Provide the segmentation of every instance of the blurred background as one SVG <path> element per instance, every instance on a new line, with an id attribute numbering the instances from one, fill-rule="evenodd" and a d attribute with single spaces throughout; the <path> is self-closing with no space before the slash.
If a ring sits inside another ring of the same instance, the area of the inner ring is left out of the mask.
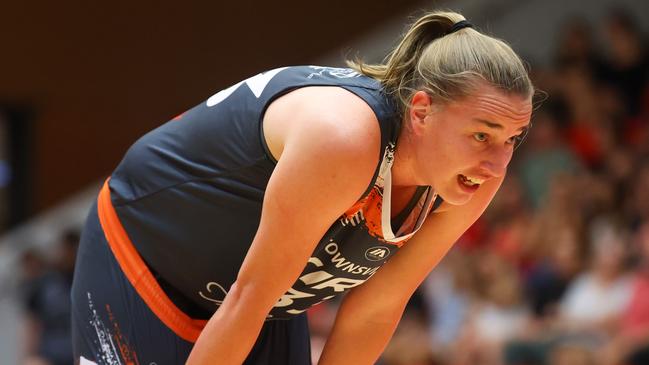
<path id="1" fill-rule="evenodd" d="M 108 176 L 130 144 L 146 132 L 224 88 L 261 71 L 284 65 L 313 64 L 341 66 L 345 58 L 359 56 L 368 61 L 379 61 L 393 45 L 406 24 L 423 10 L 445 8 L 462 12 L 481 31 L 505 39 L 529 64 L 536 86 L 548 95 L 533 114 L 533 128 L 526 142 L 516 152 L 506 182 L 485 215 L 461 239 L 415 294 L 391 343 L 380 360 L 380 365 L 485 364 L 528 365 L 649 364 L 649 1 L 613 0 L 372 1 L 194 2 L 182 3 L 144 1 L 95 3 L 73 0 L 65 2 L 5 2 L 0 8 L 0 276 L 0 364 L 71 364 L 69 344 L 69 291 L 80 225 L 101 181 Z M 310 310 L 314 357 L 318 356 L 335 315 L 335 301 Z"/>

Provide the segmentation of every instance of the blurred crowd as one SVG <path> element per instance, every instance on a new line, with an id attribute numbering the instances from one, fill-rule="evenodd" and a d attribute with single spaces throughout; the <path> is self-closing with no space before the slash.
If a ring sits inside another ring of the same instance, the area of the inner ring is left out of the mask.
<path id="1" fill-rule="evenodd" d="M 71 326 L 70 322 L 71 310 L 70 295 L 77 249 L 79 242 L 79 233 L 73 229 L 69 229 L 57 238 L 53 250 L 45 251 L 34 248 L 24 252 L 21 262 L 21 275 L 20 296 L 23 304 L 24 322 L 20 333 L 23 357 L 22 364 L 27 365 L 66 365 L 73 364 L 71 341 Z"/>
<path id="2" fill-rule="evenodd" d="M 535 84 L 545 94 L 532 119 L 533 127 L 527 140 L 516 152 L 507 179 L 485 215 L 466 233 L 420 288 L 381 361 L 381 365 L 649 365 L 649 50 L 645 37 L 631 16 L 621 11 L 613 11 L 594 26 L 581 19 L 570 19 L 559 32 L 552 65 L 546 68 L 532 67 Z"/>
<path id="3" fill-rule="evenodd" d="M 594 26 L 578 18 L 569 20 L 559 33 L 553 63 L 548 69 L 532 65 L 535 84 L 545 95 L 534 115 L 532 133 L 516 152 L 509 176 L 486 214 L 463 237 L 415 294 L 391 343 L 380 360 L 381 365 L 649 365 L 649 51 L 643 35 L 630 15 L 615 10 Z M 23 299 L 25 311 L 25 364 L 70 364 L 69 329 L 69 292 L 78 234 L 69 231 L 62 238 L 55 258 L 47 260 L 32 250 L 23 257 Z M 335 303 L 316 307 L 309 312 L 316 358 L 335 315 Z"/>

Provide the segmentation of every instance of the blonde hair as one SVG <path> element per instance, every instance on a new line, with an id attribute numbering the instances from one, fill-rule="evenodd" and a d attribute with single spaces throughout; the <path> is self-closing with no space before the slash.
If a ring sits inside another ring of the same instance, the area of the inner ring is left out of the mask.
<path id="1" fill-rule="evenodd" d="M 485 81 L 489 84 L 506 93 L 531 98 L 534 93 L 534 88 L 523 63 L 516 53 L 503 41 L 483 34 L 472 28 L 464 28 L 449 34 L 453 25 L 465 19 L 463 15 L 453 12 L 434 11 L 426 14 L 415 21 L 407 31 L 397 46 L 388 55 L 382 64 L 366 64 L 359 60 L 347 61 L 348 66 L 363 74 L 376 79 L 381 82 L 386 93 L 395 97 L 401 112 L 406 110 L 412 96 L 418 90 L 424 90 L 438 101 L 448 102 L 470 95 L 480 81 Z"/>

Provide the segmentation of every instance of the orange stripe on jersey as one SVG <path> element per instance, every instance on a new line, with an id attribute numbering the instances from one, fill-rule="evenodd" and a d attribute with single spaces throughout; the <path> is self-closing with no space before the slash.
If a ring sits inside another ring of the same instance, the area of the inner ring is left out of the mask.
<path id="1" fill-rule="evenodd" d="M 364 224 L 370 235 L 384 241 L 382 225 L 382 213 L 383 197 L 380 187 L 374 186 L 368 195 L 356 203 L 344 213 L 344 218 L 351 219 L 361 211 L 365 220 Z M 397 242 L 385 242 L 400 247 L 408 240 L 404 239 Z"/>
<path id="2" fill-rule="evenodd" d="M 207 321 L 192 319 L 174 305 L 161 288 L 133 245 L 118 217 L 111 202 L 109 186 L 107 180 L 101 190 L 98 199 L 98 213 L 101 226 L 111 249 L 125 275 L 147 305 L 161 321 L 177 335 L 183 339 L 192 343 L 196 341 Z"/>
<path id="3" fill-rule="evenodd" d="M 183 116 L 186 113 L 184 112 L 171 119 L 174 121 L 180 120 Z"/>
<path id="4" fill-rule="evenodd" d="M 379 188 L 375 186 L 368 195 L 364 205 L 362 208 L 368 230 L 371 235 L 380 239 L 383 239 L 382 222 L 381 224 L 383 198 Z"/>
<path id="5" fill-rule="evenodd" d="M 361 213 L 364 220 L 364 224 L 369 234 L 374 237 L 386 243 L 402 247 L 411 237 L 407 235 L 401 239 L 387 241 L 384 236 L 382 223 L 383 205 L 383 193 L 381 188 L 374 186 L 368 195 L 358 201 L 342 215 L 348 221 L 352 220 Z M 414 227 L 419 216 L 410 214 L 402 224 L 403 227 Z M 425 214 L 429 211 L 429 207 Z"/>

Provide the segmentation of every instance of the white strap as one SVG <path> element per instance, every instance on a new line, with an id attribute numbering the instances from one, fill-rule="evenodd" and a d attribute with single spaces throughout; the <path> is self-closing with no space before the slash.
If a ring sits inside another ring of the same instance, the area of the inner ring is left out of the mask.
<path id="1" fill-rule="evenodd" d="M 395 235 L 392 230 L 391 223 L 391 172 L 389 169 L 385 174 L 384 179 L 383 196 L 381 218 L 382 231 L 384 240 L 391 243 L 397 243 L 403 240 L 408 239 L 414 235 L 419 230 L 429 213 L 437 194 L 433 192 L 430 186 L 427 188 L 425 200 L 414 227 L 410 233 L 400 236 Z"/>
<path id="2" fill-rule="evenodd" d="M 85 358 L 82 356 L 81 355 L 79 365 L 98 365 L 98 364 Z"/>

